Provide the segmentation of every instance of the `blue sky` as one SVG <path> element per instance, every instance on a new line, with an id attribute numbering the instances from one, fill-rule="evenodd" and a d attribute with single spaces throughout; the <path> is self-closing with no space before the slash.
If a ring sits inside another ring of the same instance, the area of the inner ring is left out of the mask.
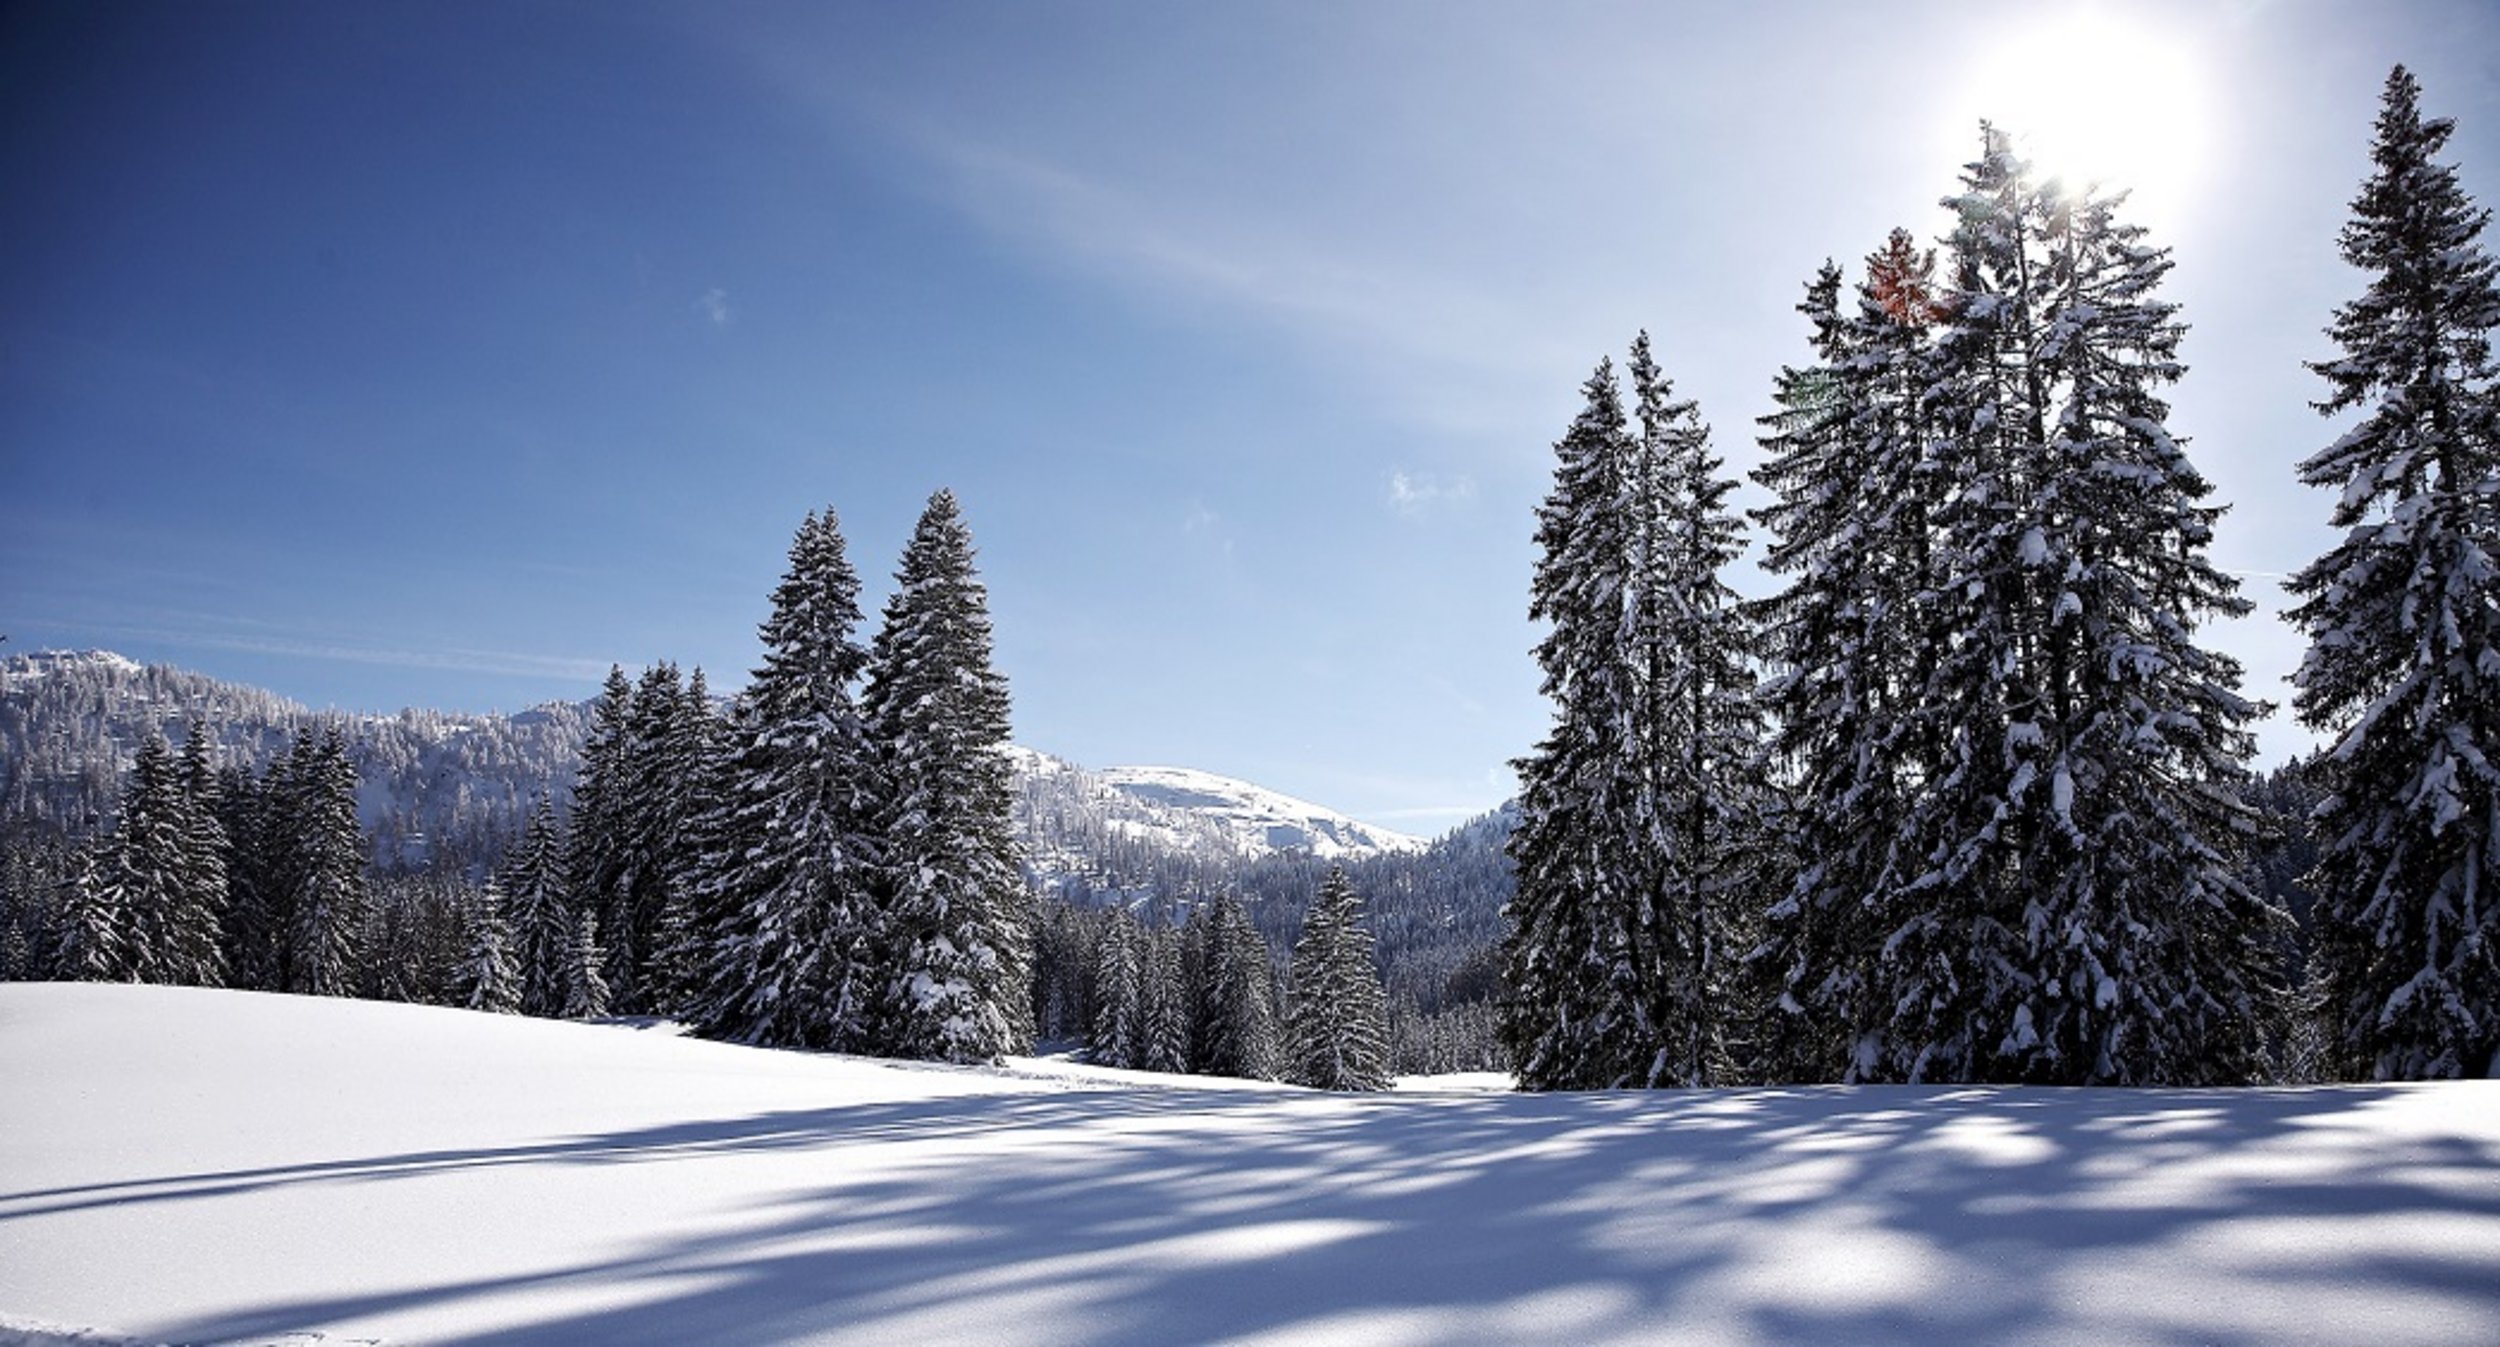
<path id="1" fill-rule="evenodd" d="M 18 4 L 0 19 L 0 625 L 11 649 L 103 646 L 349 709 L 506 709 L 591 694 L 608 665 L 673 659 L 741 684 L 792 532 L 808 509 L 835 506 L 875 603 L 926 494 L 954 487 L 977 535 L 1021 741 L 1089 764 L 1174 763 L 1238 775 L 1404 830 L 1435 833 L 1508 794 L 1507 764 L 1544 730 L 1525 615 L 1531 516 L 1587 368 L 1644 328 L 1739 470 L 1779 365 L 1805 356 L 1796 296 L 1822 258 L 1854 263 L 1898 223 L 1932 240 L 1980 115 L 2071 122 L 2097 104 L 2140 220 L 2178 252 L 2169 290 L 2192 326 L 2172 424 L 2233 506 L 2216 549 L 2267 612 L 2214 631 L 2268 698 L 2299 656 L 2273 582 L 2326 547 L 2325 500 L 2290 475 L 2334 430 L 2309 410 L 2328 312 L 2359 286 L 2333 253 L 2388 65 L 2412 65 L 2477 196 L 2500 200 L 2500 11 L 2484 3 L 2233 2 L 2148 6 L 1762 4 Z M 2269 759 L 2307 742 L 2283 717 L 2263 737 Z M 2121 34 L 2122 61 L 2074 33 Z"/>

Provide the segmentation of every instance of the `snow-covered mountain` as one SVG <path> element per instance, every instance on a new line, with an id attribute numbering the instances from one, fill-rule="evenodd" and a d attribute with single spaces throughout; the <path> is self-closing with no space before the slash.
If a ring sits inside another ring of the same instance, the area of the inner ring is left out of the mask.
<path id="1" fill-rule="evenodd" d="M 1423 850 L 1426 840 L 1369 825 L 1322 806 L 1232 778 L 1181 767 L 1139 766 L 1090 769 L 1027 748 L 1012 752 L 1020 785 L 1019 822 L 1037 859 L 1059 851 L 1099 852 L 1098 841 L 1119 837 L 1155 850 L 1206 856 L 1229 855 L 1248 858 L 1293 852 L 1336 863 Z"/>
<path id="2" fill-rule="evenodd" d="M 590 721 L 588 703 L 556 703 L 511 715 L 457 715 L 411 710 L 392 715 L 343 717 L 315 712 L 266 691 L 99 651 L 46 651 L 0 658 L 0 814 L 83 830 L 110 816 L 122 776 L 151 725 L 178 742 L 190 718 L 203 718 L 230 762 L 257 769 L 304 726 L 344 722 L 364 781 L 360 812 L 385 866 L 422 866 L 445 856 L 472 865 L 501 850 L 540 791 L 567 797 Z M 1181 767 L 1125 767 L 1094 771 L 1046 754 L 1017 748 L 1020 826 L 1037 879 L 1048 887 L 1075 875 L 1101 886 L 1107 877 L 1187 865 L 1202 872 L 1284 855 L 1343 862 L 1422 851 L 1424 842 L 1249 783 Z"/>

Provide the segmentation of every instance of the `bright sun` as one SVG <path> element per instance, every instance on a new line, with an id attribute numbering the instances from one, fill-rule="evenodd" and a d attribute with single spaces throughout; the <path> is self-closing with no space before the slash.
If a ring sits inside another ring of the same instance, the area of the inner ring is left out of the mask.
<path id="1" fill-rule="evenodd" d="M 1979 114 L 2009 133 L 2040 176 L 2133 190 L 2139 204 L 2172 204 L 2197 169 L 2204 137 L 2204 83 L 2190 53 L 2175 35 L 2107 9 L 2081 8 L 2046 17 L 2009 36 L 1981 63 L 1969 98 Z"/>

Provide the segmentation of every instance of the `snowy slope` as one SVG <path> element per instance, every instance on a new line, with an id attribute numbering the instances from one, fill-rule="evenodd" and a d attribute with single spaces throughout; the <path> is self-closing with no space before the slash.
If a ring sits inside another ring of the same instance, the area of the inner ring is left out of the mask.
<path id="1" fill-rule="evenodd" d="M 0 998 L 0 1322 L 87 1326 L 152 1342 L 264 1342 L 301 1331 L 335 1341 L 597 1343 L 1751 1342 L 2474 1343 L 2500 1342 L 2500 1084 L 2228 1092 L 1837 1088 L 1539 1097 L 1453 1093 L 1342 1099 L 1277 1088 L 1143 1089 L 1042 1064 L 1006 1071 L 914 1068 L 684 1041 L 657 1029 L 522 1021 L 447 1010 L 168 988 L 10 985 Z"/>
<path id="2" fill-rule="evenodd" d="M 1117 839 L 1152 852 L 1238 860 L 1280 853 L 1304 853 L 1329 862 L 1417 852 L 1429 844 L 1423 839 L 1366 824 L 1332 810 L 1243 781 L 1186 768 L 1152 766 L 1087 769 L 1057 757 L 1018 747 L 1010 751 L 1023 800 L 1018 823 L 1035 868 L 1045 879 L 1058 868 L 1096 861 L 1107 839 Z"/>

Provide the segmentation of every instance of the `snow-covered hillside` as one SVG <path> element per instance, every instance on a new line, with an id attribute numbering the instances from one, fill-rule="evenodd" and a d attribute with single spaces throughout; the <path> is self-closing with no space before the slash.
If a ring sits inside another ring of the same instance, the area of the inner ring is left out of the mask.
<path id="1" fill-rule="evenodd" d="M 283 751 L 289 734 L 334 719 L 265 691 L 163 666 L 145 666 L 109 651 L 43 652 L 0 657 L 0 811 L 52 822 L 109 817 L 121 777 L 151 725 L 178 743 L 191 716 L 203 717 L 228 759 L 254 768 Z M 1028 807 L 1018 813 L 1039 877 L 1103 870 L 1105 842 L 1143 853 L 1223 862 L 1296 852 L 1335 862 L 1419 851 L 1426 842 L 1245 782 L 1182 768 L 1126 767 L 1095 771 L 1020 747 L 1012 752 Z M 421 865 L 454 834 L 481 833 L 472 845 L 447 848 L 460 857 L 517 834 L 529 804 L 541 792 L 567 798 L 592 718 L 590 702 L 553 704 L 510 715 L 461 715 L 411 710 L 392 715 L 346 717 L 363 783 L 359 811 L 384 866 Z"/>
<path id="2" fill-rule="evenodd" d="M 1161 856 L 1186 856 L 1215 861 L 1252 859 L 1277 854 L 1304 854 L 1323 861 L 1346 862 L 1423 850 L 1425 840 L 1365 824 L 1329 809 L 1242 781 L 1182 767 L 1088 768 L 1029 749 L 1013 749 L 1021 803 L 1017 813 L 1030 864 L 1046 884 L 1057 875 L 1099 865 L 1107 852 L 1124 848 Z"/>
<path id="3" fill-rule="evenodd" d="M 578 1025 L 390 1005 L 158 987 L 4 985 L 0 1000 L 0 1323 L 92 1327 L 146 1341 L 661 1343 L 1685 1342 L 2468 1343 L 2500 1342 L 2500 1083 L 2230 1091 L 1832 1088 L 1531 1097 L 1466 1093 L 1333 1098 L 1280 1088 L 1144 1088 L 1023 1062 L 1002 1070 L 936 1069 L 691 1042 L 654 1027 Z"/>

